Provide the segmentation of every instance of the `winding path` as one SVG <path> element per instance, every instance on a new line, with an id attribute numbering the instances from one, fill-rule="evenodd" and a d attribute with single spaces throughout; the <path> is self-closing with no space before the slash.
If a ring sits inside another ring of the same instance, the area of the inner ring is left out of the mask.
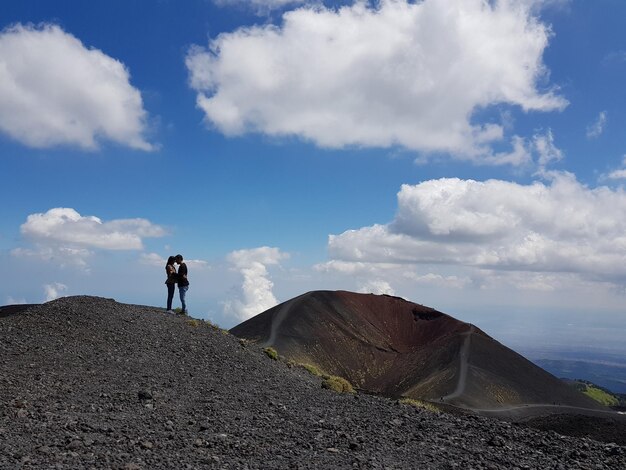
<path id="1" fill-rule="evenodd" d="M 529 418 L 557 414 L 583 415 L 604 418 L 610 418 L 621 421 L 626 421 L 626 416 L 611 410 L 601 410 L 565 405 L 543 404 L 522 404 L 490 409 L 484 409 L 472 407 L 462 407 L 450 404 L 448 405 L 464 410 L 468 410 L 484 416 L 509 419 L 514 420 L 523 420 Z"/>
<path id="2" fill-rule="evenodd" d="M 460 364 L 459 365 L 459 376 L 456 388 L 453 392 L 443 397 L 441 401 L 446 401 L 457 398 L 463 394 L 466 386 L 469 356 L 469 352 L 471 340 L 471 337 L 475 330 L 474 326 L 470 324 L 470 329 L 466 332 L 462 334 L 466 336 L 459 355 Z"/>
<path id="3" fill-rule="evenodd" d="M 515 418 L 525 418 L 543 415 L 547 413 L 573 413 L 584 414 L 590 416 L 605 417 L 609 416 L 618 419 L 622 419 L 626 420 L 626 416 L 613 411 L 605 410 L 598 410 L 574 406 L 554 404 L 523 404 L 507 406 L 499 408 L 489 409 L 455 405 L 451 403 L 449 405 L 459 408 L 476 412 L 476 413 L 487 416 Z M 462 334 L 466 336 L 460 351 L 459 377 L 455 390 L 441 399 L 444 402 L 460 397 L 465 391 L 467 379 L 467 374 L 469 366 L 469 354 L 472 334 L 475 332 L 475 328 L 472 324 L 470 329 Z"/>

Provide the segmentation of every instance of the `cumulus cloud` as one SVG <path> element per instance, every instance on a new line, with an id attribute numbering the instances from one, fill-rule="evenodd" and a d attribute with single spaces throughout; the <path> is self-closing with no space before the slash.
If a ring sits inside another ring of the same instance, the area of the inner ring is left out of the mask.
<path id="1" fill-rule="evenodd" d="M 39 27 L 18 24 L 0 32 L 0 130 L 26 145 L 37 148 L 44 148 L 62 144 L 76 146 L 86 149 L 96 149 L 101 138 L 139 150 L 151 150 L 155 147 L 144 139 L 147 115 L 144 109 L 140 92 L 130 84 L 130 75 L 124 64 L 96 49 L 87 47 L 78 39 L 55 25 L 43 25 Z"/>
<path id="2" fill-rule="evenodd" d="M 587 138 L 591 139 L 598 138 L 604 131 L 607 121 L 608 115 L 606 111 L 599 112 L 599 114 L 595 122 L 587 127 L 586 134 Z"/>
<path id="3" fill-rule="evenodd" d="M 403 185 L 398 195 L 398 211 L 393 221 L 385 225 L 375 225 L 330 236 L 328 246 L 331 259 L 345 263 L 382 263 L 448 265 L 498 271 L 520 271 L 540 273 L 573 273 L 590 279 L 607 280 L 622 283 L 626 282 L 626 193 L 621 189 L 613 190 L 607 187 L 589 188 L 577 181 L 572 174 L 554 173 L 549 183 L 537 182 L 527 185 L 498 180 L 478 181 L 449 178 L 428 181 L 415 185 Z"/>
<path id="4" fill-rule="evenodd" d="M 278 304 L 278 302 L 273 293 L 273 283 L 270 279 L 267 267 L 279 265 L 282 260 L 286 259 L 290 256 L 276 248 L 264 246 L 259 248 L 239 250 L 232 252 L 228 255 L 228 260 L 236 271 L 240 273 L 243 278 L 243 282 L 240 289 L 240 298 L 224 302 L 224 313 L 228 315 L 233 316 L 242 321 L 250 318 Z"/>
<path id="5" fill-rule="evenodd" d="M 60 297 L 67 289 L 67 285 L 57 282 L 50 284 L 44 284 L 45 300 L 46 302 L 51 301 Z"/>
<path id="6" fill-rule="evenodd" d="M 27 220 L 21 227 L 21 233 L 28 238 L 36 240 L 70 244 L 94 248 L 113 250 L 139 250 L 143 248 L 142 237 L 160 237 L 165 235 L 166 231 L 161 227 L 141 218 L 129 219 L 120 219 L 104 222 L 96 216 L 82 216 L 75 210 L 71 208 L 53 208 L 44 213 L 38 213 L 27 216 Z"/>
<path id="7" fill-rule="evenodd" d="M 494 154 L 489 145 L 504 138 L 504 126 L 495 122 L 474 123 L 474 110 L 494 105 L 518 106 L 524 110 L 549 111 L 563 109 L 568 103 L 553 90 L 539 90 L 548 73 L 541 59 L 550 37 L 550 29 L 533 14 L 533 2 L 466 0 L 408 2 L 404 0 L 382 0 L 373 6 L 364 1 L 338 9 L 304 7 L 285 13 L 281 25 L 254 26 L 219 35 L 205 48 L 196 46 L 190 49 L 186 59 L 191 87 L 197 91 L 197 106 L 205 112 L 207 123 L 229 136 L 257 132 L 273 136 L 298 136 L 323 147 L 365 146 L 378 147 L 401 146 L 412 150 L 430 152 L 449 152 L 459 157 L 487 163 L 520 164 L 527 160 L 519 141 L 512 140 L 512 152 Z"/>
<path id="8" fill-rule="evenodd" d="M 166 235 L 165 229 L 145 219 L 138 218 L 132 219 L 120 219 L 104 222 L 96 216 L 82 216 L 75 210 L 71 208 L 53 208 L 44 213 L 31 214 L 20 228 L 22 235 L 35 244 L 36 249 L 24 248 L 16 248 L 11 253 L 16 256 L 36 257 L 43 260 L 51 260 L 56 259 L 65 264 L 73 264 L 85 267 L 87 258 L 93 254 L 93 250 L 143 250 L 143 238 L 152 237 L 160 237 Z"/>
<path id="9" fill-rule="evenodd" d="M 25 304 L 27 303 L 26 299 L 22 297 L 15 298 L 11 296 L 8 296 L 6 300 L 6 304 L 8 305 L 12 305 Z"/>

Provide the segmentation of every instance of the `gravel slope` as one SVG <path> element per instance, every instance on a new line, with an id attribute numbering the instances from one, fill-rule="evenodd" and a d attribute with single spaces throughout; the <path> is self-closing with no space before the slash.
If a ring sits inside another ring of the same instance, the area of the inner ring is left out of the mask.
<path id="1" fill-rule="evenodd" d="M 385 399 L 364 395 L 348 396 L 321 389 L 321 380 L 296 367 L 270 360 L 263 352 L 201 322 L 164 314 L 163 309 L 120 304 L 108 299 L 83 296 L 64 298 L 0 318 L 0 468 L 117 468 L 121 469 L 200 468 L 472 468 L 476 469 L 557 468 L 611 469 L 626 468 L 626 450 L 620 446 L 539 431 L 484 418 L 434 414 Z"/>

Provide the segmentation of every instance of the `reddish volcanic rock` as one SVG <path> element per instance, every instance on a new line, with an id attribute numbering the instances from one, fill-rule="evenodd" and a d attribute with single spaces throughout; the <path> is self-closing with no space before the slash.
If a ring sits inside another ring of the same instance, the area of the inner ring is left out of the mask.
<path id="1" fill-rule="evenodd" d="M 334 291 L 316 291 L 299 296 L 258 315 L 232 329 L 233 334 L 277 349 L 280 354 L 298 363 L 315 365 L 327 373 L 344 377 L 361 389 L 394 397 L 402 396 L 448 402 L 459 406 L 488 409 L 521 404 L 554 404 L 598 408 L 596 403 L 499 343 L 474 326 L 432 309 L 397 297 Z"/>

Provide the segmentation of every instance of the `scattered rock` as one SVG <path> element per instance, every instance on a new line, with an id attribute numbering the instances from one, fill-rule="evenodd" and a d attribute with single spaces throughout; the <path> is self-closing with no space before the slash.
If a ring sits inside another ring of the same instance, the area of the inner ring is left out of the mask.
<path id="1" fill-rule="evenodd" d="M 488 443 L 490 446 L 501 447 L 505 446 L 506 443 L 504 439 L 500 436 L 495 435 L 497 436 L 493 436 L 489 439 Z"/>
<path id="2" fill-rule="evenodd" d="M 66 445 L 67 449 L 70 449 L 75 450 L 80 448 L 83 447 L 83 443 L 79 440 L 72 440 L 71 442 Z"/>
<path id="3" fill-rule="evenodd" d="M 153 449 L 154 446 L 152 442 L 145 440 L 146 441 L 142 441 L 140 445 L 145 449 Z"/>

